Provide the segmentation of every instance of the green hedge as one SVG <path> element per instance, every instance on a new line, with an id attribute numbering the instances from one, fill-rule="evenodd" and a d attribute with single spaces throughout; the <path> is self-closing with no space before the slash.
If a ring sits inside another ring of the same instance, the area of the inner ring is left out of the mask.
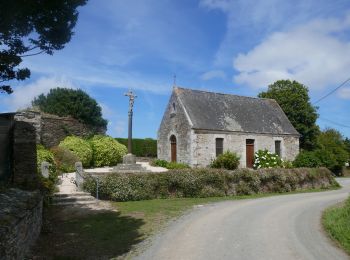
<path id="1" fill-rule="evenodd" d="M 155 140 L 150 138 L 146 138 L 144 139 L 132 139 L 132 150 L 133 154 L 139 157 L 157 157 L 157 140 Z M 128 139 L 126 138 L 115 138 L 119 143 L 124 144 L 127 148 L 128 146 Z"/>
<path id="2" fill-rule="evenodd" d="M 201 197 L 224 196 L 241 195 L 258 193 L 279 192 L 288 192 L 301 189 L 318 188 L 327 188 L 338 185 L 329 170 L 325 168 L 313 168 L 283 169 L 279 168 L 254 170 L 244 169 L 240 169 L 233 171 L 218 169 L 202 168 L 204 169 L 190 169 L 174 170 L 163 173 L 127 174 L 112 174 L 104 177 L 100 177 L 99 194 L 101 198 L 117 201 L 140 200 L 160 198 L 179 197 Z M 96 192 L 96 183 L 92 178 L 88 178 L 84 184 L 84 189 L 93 194 Z"/>

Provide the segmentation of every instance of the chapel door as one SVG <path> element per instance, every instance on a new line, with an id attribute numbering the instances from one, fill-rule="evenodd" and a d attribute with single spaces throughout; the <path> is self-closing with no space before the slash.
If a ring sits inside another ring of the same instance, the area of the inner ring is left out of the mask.
<path id="1" fill-rule="evenodd" d="M 171 146 L 171 160 L 172 162 L 176 162 L 177 160 L 177 147 L 176 138 L 173 134 L 170 138 Z"/>
<path id="2" fill-rule="evenodd" d="M 246 167 L 249 168 L 253 168 L 254 162 L 254 139 L 247 139 L 246 142 Z"/>

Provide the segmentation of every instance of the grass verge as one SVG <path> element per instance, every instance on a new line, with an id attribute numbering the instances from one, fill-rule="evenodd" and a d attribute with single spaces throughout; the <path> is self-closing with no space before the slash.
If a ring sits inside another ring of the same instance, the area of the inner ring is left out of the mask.
<path id="1" fill-rule="evenodd" d="M 349 255 L 350 253 L 350 198 L 348 198 L 345 203 L 340 206 L 331 207 L 324 212 L 322 220 L 325 229 L 331 238 L 337 242 Z"/>
<path id="2" fill-rule="evenodd" d="M 48 229 L 44 230 L 41 235 L 37 244 L 34 248 L 32 255 L 39 259 L 97 259 L 124 258 L 126 254 L 133 252 L 138 244 L 165 227 L 168 221 L 179 216 L 196 205 L 232 200 L 251 199 L 280 195 L 285 195 L 306 192 L 313 192 L 326 191 L 321 189 L 308 190 L 285 193 L 272 193 L 225 197 L 195 198 L 183 198 L 159 199 L 140 201 L 118 202 L 111 202 L 112 208 L 104 209 L 91 209 L 84 207 L 65 208 L 55 207 L 49 208 L 46 212 L 46 218 L 50 224 Z M 113 208 L 118 211 L 112 211 Z"/>

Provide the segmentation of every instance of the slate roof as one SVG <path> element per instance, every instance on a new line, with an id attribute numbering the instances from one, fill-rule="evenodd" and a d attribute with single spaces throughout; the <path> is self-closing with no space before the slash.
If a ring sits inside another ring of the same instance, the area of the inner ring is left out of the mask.
<path id="1" fill-rule="evenodd" d="M 299 135 L 286 116 L 283 111 L 275 100 L 271 99 L 256 98 L 210 92 L 175 87 L 174 91 L 183 105 L 193 125 L 193 129 L 228 131 L 255 133 Z"/>

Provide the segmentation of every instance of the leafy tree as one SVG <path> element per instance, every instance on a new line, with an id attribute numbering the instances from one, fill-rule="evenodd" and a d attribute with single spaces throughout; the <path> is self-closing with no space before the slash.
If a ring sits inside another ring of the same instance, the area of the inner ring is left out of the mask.
<path id="1" fill-rule="evenodd" d="M 315 124 L 318 117 L 317 111 L 317 107 L 312 106 L 308 93 L 308 88 L 302 84 L 295 81 L 285 80 L 280 80 L 268 86 L 268 91 L 259 93 L 257 97 L 275 99 L 281 107 L 292 124 L 301 135 L 300 142 L 300 147 L 307 150 L 313 150 L 316 146 L 316 140 L 319 133 L 319 127 Z"/>
<path id="2" fill-rule="evenodd" d="M 333 129 L 327 129 L 321 133 L 318 137 L 318 143 L 319 149 L 321 152 L 319 158 L 323 161 L 325 166 L 334 172 L 337 173 L 341 172 L 342 167 L 348 159 L 348 153 L 345 146 L 343 137 L 337 130 Z M 329 155 L 326 156 L 327 152 Z"/>
<path id="3" fill-rule="evenodd" d="M 42 94 L 40 95 L 32 101 L 32 105 L 37 107 L 43 112 L 44 112 L 60 116 L 70 116 L 90 125 L 106 127 L 108 122 L 102 118 L 101 108 L 94 99 L 90 97 L 87 93 L 79 89 L 78 90 L 63 88 L 54 88 L 46 95 Z"/>
<path id="4" fill-rule="evenodd" d="M 54 51 L 64 48 L 64 45 L 69 42 L 73 34 L 72 30 L 77 22 L 78 14 L 77 7 L 84 5 L 88 0 L 11 0 L 0 0 L 0 83 L 15 80 L 23 80 L 31 76 L 29 68 L 18 68 L 24 57 L 36 55 L 42 53 L 52 55 Z M 5 92 L 9 94 L 13 92 L 10 85 L 0 85 L 0 92 Z"/>
<path id="5" fill-rule="evenodd" d="M 347 149 L 349 160 L 350 158 L 350 139 L 349 138 L 345 138 L 344 143 L 346 151 Z"/>

